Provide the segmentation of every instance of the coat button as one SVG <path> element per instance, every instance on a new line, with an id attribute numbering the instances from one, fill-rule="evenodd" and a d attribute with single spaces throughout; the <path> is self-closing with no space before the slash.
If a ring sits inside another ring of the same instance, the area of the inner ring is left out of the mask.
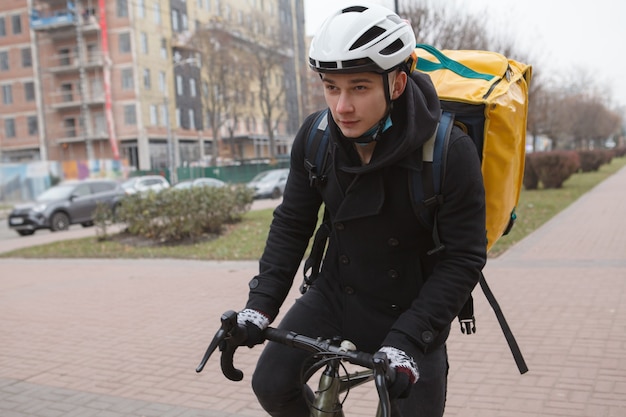
<path id="1" fill-rule="evenodd" d="M 390 306 L 391 310 L 395 311 L 399 311 L 401 309 L 400 306 L 396 305 L 397 304 L 393 304 Z"/>
<path id="2" fill-rule="evenodd" d="M 344 265 L 346 265 L 350 263 L 350 260 L 348 256 L 346 255 L 342 255 L 339 257 L 339 261 Z"/>
<path id="3" fill-rule="evenodd" d="M 336 230 L 337 230 L 341 231 L 345 229 L 345 225 L 342 223 L 336 223 L 335 226 Z"/>
<path id="4" fill-rule="evenodd" d="M 400 244 L 399 243 L 398 239 L 394 238 L 390 238 L 389 240 L 388 238 L 388 245 L 392 247 L 396 247 Z"/>
<path id="5" fill-rule="evenodd" d="M 250 289 L 254 289 L 258 287 L 259 283 L 258 279 L 254 278 L 249 282 L 249 287 Z"/>
<path id="6" fill-rule="evenodd" d="M 428 344 L 433 342 L 434 337 L 432 332 L 427 330 L 427 331 L 422 332 L 422 334 L 421 336 L 424 343 Z"/>
<path id="7" fill-rule="evenodd" d="M 349 295 L 355 294 L 353 293 L 355 292 L 353 288 L 348 286 L 344 288 L 344 292 Z"/>
<path id="8" fill-rule="evenodd" d="M 392 269 L 390 270 L 389 270 L 387 274 L 389 278 L 393 279 L 397 279 L 399 276 L 399 272 L 393 269 Z"/>

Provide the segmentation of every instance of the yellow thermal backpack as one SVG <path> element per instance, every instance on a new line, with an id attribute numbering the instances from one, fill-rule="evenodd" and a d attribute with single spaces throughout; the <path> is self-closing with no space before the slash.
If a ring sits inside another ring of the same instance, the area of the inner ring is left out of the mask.
<path id="1" fill-rule="evenodd" d="M 481 158 L 486 200 L 487 249 L 491 248 L 496 241 L 510 230 L 516 217 L 515 212 L 523 182 L 528 104 L 528 91 L 531 75 L 531 67 L 493 52 L 472 50 L 439 50 L 429 45 L 418 44 L 415 51 L 417 55 L 416 70 L 429 74 L 438 93 L 443 110 L 453 115 L 455 124 L 463 129 L 473 140 Z"/>

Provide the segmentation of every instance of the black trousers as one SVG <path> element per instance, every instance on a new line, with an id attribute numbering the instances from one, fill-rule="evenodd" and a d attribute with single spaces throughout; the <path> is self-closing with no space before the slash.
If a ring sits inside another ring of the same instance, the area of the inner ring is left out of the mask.
<path id="1" fill-rule="evenodd" d="M 306 397 L 312 398 L 312 391 L 301 380 L 301 372 L 303 364 L 311 356 L 308 352 L 269 341 L 258 361 L 252 380 L 252 387 L 261 406 L 273 417 L 310 417 Z M 394 417 L 442 417 L 444 412 L 447 388 L 448 360 L 445 344 L 425 355 L 418 365 L 420 374 L 418 382 L 414 385 L 408 398 L 396 400 L 392 406 Z M 305 295 L 301 297 L 287 313 L 278 327 L 311 337 L 325 337 L 342 336 L 341 312 L 337 311 L 317 289 L 311 288 Z M 355 344 L 359 350 L 359 341 L 352 340 Z M 372 410 L 373 417 L 377 410 Z"/>

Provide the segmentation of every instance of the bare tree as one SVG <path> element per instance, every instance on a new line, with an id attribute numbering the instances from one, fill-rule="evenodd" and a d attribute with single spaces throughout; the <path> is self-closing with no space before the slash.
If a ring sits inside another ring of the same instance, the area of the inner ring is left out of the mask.
<path id="1" fill-rule="evenodd" d="M 219 20 L 215 20 L 196 32 L 190 42 L 192 47 L 199 52 L 201 59 L 202 95 L 203 106 L 206 113 L 206 119 L 212 134 L 213 142 L 211 164 L 215 166 L 220 156 L 220 130 L 227 121 L 237 120 L 242 110 L 237 104 L 237 100 L 242 90 L 247 89 L 248 77 L 241 77 L 241 72 L 237 69 L 242 65 L 240 61 L 241 47 L 230 31 Z"/>
<path id="2" fill-rule="evenodd" d="M 253 70 L 251 74 L 258 87 L 258 96 L 263 124 L 269 138 L 270 157 L 273 161 L 276 156 L 276 133 L 281 120 L 286 115 L 285 100 L 286 88 L 283 75 L 284 66 L 288 59 L 293 59 L 293 51 L 284 46 L 289 44 L 282 39 L 283 34 L 272 25 L 264 15 L 256 14 L 256 21 L 259 26 L 259 32 L 265 35 L 254 44 L 250 44 L 250 49 L 249 53 Z"/>

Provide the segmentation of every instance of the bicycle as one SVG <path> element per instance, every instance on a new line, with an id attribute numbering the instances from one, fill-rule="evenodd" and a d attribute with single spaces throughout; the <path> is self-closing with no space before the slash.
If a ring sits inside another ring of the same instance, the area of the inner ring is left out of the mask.
<path id="1" fill-rule="evenodd" d="M 389 364 L 385 353 L 379 352 L 373 354 L 357 351 L 355 346 L 350 342 L 336 338 L 331 339 L 313 338 L 285 330 L 268 327 L 264 332 L 264 339 L 312 352 L 315 362 L 303 371 L 302 378 L 304 384 L 318 371 L 324 368 L 319 379 L 318 387 L 313 400 L 309 404 L 312 417 L 344 417 L 343 404 L 350 389 L 374 380 L 379 400 L 376 417 L 391 417 L 391 407 L 386 384 L 395 381 L 395 371 Z M 234 381 L 242 381 L 244 372 L 234 367 L 234 353 L 246 334 L 237 326 L 237 312 L 227 311 L 221 317 L 221 326 L 213 338 L 196 370 L 198 373 L 202 371 L 213 352 L 219 347 L 221 354 L 220 364 L 222 372 L 227 379 Z M 361 369 L 349 372 L 345 366 L 345 362 L 358 366 Z M 340 397 L 345 393 L 343 401 Z"/>

